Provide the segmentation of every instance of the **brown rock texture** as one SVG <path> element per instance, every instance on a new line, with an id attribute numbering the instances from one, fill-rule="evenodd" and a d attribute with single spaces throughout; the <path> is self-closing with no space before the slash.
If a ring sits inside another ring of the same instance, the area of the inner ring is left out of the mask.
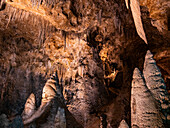
<path id="1" fill-rule="evenodd" d="M 117 128 L 122 120 L 126 120 L 127 125 L 131 127 L 131 85 L 134 68 L 137 67 L 142 71 L 145 58 L 146 51 L 149 50 L 153 53 L 153 57 L 156 61 L 166 85 L 167 92 L 170 88 L 170 72 L 169 65 L 170 59 L 169 26 L 168 22 L 170 5 L 168 0 L 139 0 L 139 4 L 132 6 L 139 8 L 137 16 L 133 16 L 133 10 L 130 5 L 131 0 L 38 0 L 1 0 L 0 3 L 0 93 L 0 114 L 4 120 L 8 119 L 7 124 L 14 127 L 19 126 L 23 127 L 24 120 L 22 115 L 30 95 L 35 95 L 35 101 L 35 111 L 33 115 L 35 118 L 41 111 L 43 116 L 37 118 L 25 127 L 29 127 L 33 126 L 40 127 L 58 126 L 61 124 L 69 128 L 96 128 L 100 127 Z M 148 45 L 143 40 L 137 31 L 134 19 L 138 17 L 141 21 L 144 30 L 142 34 L 146 36 Z M 57 74 L 58 78 L 54 78 L 53 74 Z M 40 108 L 44 105 L 44 109 Z"/>

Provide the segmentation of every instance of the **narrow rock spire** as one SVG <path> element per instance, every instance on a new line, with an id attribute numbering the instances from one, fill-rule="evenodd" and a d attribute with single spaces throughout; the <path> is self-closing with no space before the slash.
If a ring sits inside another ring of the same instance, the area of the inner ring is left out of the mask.
<path id="1" fill-rule="evenodd" d="M 163 124 L 156 101 L 155 100 L 152 96 L 150 92 L 146 86 L 142 76 L 138 68 L 135 68 L 133 75 L 132 85 L 131 94 L 131 124 L 132 128 L 140 127 L 138 128 L 153 127 L 157 128 L 159 127 L 163 128 L 164 127 Z"/>
<path id="2" fill-rule="evenodd" d="M 58 128 L 66 128 L 66 123 L 65 112 L 64 108 L 58 107 L 58 109 L 57 113 L 55 117 L 55 127 Z"/>
<path id="3" fill-rule="evenodd" d="M 168 94 L 166 88 L 166 86 L 162 77 L 161 78 L 161 73 L 159 69 L 156 64 L 156 62 L 153 58 L 153 54 L 148 50 L 146 55 L 145 57 L 144 68 L 143 72 L 146 83 L 146 84 L 148 88 L 151 92 L 154 98 L 155 98 L 159 105 L 159 107 L 163 115 L 163 119 L 165 124 L 169 124 L 170 126 L 170 102 Z"/>

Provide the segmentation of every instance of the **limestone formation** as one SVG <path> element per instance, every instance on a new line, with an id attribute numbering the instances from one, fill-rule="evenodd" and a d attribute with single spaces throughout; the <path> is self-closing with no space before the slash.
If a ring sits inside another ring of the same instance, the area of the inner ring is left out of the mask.
<path id="1" fill-rule="evenodd" d="M 145 42 L 147 45 L 147 41 L 145 33 L 143 27 L 143 25 L 141 17 L 140 5 L 139 0 L 130 0 L 130 5 L 134 21 L 136 28 L 136 30 L 138 34 Z"/>
<path id="2" fill-rule="evenodd" d="M 62 108 L 58 107 L 57 113 L 55 117 L 55 127 L 60 128 L 66 128 L 66 123 L 65 110 Z"/>
<path id="3" fill-rule="evenodd" d="M 130 109 L 131 86 L 133 71 L 135 67 L 142 69 L 146 50 L 149 49 L 154 52 L 154 58 L 161 70 L 163 79 L 166 79 L 167 90 L 170 90 L 169 75 L 170 77 L 169 62 L 170 58 L 169 53 L 169 20 L 169 0 L 0 0 L 0 95 L 1 99 L 0 104 L 0 114 L 5 113 L 7 118 L 17 126 L 24 124 L 24 127 L 59 127 L 78 128 L 96 128 L 100 127 L 118 128 L 123 118 L 130 126 L 131 107 Z M 28 104 L 29 98 L 28 97 L 32 92 L 35 96 L 33 104 Z M 165 116 L 169 110 L 165 112 L 168 102 L 161 105 L 162 112 Z M 163 118 L 169 118 L 169 114 Z M 148 45 L 144 42 L 148 41 Z M 57 73 L 58 77 L 54 73 Z M 60 118 L 63 118 L 61 122 Z M 17 118 L 14 122 L 15 117 Z"/>
<path id="4" fill-rule="evenodd" d="M 129 8 L 129 2 L 128 4 L 129 0 L 125 0 L 125 3 L 128 10 Z"/>
<path id="5" fill-rule="evenodd" d="M 24 119 L 28 118 L 34 113 L 36 109 L 35 102 L 35 95 L 32 93 L 31 93 L 27 100 L 25 104 L 24 110 L 22 114 L 22 118 Z"/>
<path id="6" fill-rule="evenodd" d="M 131 127 L 133 128 L 137 127 L 142 128 L 149 127 L 162 128 L 164 127 L 163 124 L 159 110 L 159 109 L 155 100 L 152 96 L 152 93 L 150 92 L 145 84 L 144 80 L 138 68 L 135 68 L 134 72 L 133 73 L 132 87 L 131 94 Z"/>
<path id="7" fill-rule="evenodd" d="M 129 127 L 125 120 L 122 120 L 120 123 L 119 127 L 117 128 L 129 128 Z"/>
<path id="8" fill-rule="evenodd" d="M 161 73 L 159 69 L 156 64 L 156 62 L 153 58 L 153 54 L 148 50 L 145 57 L 144 68 L 143 72 L 146 83 L 146 84 L 148 88 L 151 92 L 153 96 L 157 102 L 162 113 L 163 118 L 164 122 L 164 123 L 169 125 L 170 121 L 169 117 L 170 113 L 170 101 L 169 96 L 166 89 L 166 86 L 162 77 L 161 78 Z"/>
<path id="9" fill-rule="evenodd" d="M 51 126 L 56 127 L 54 126 L 64 128 L 66 125 L 65 113 L 64 108 L 60 108 L 59 106 L 65 107 L 64 106 L 62 98 L 61 91 L 61 90 L 59 86 L 58 76 L 57 73 L 55 73 L 50 77 L 52 78 L 48 79 L 43 89 L 42 99 L 41 104 L 37 111 L 35 111 L 35 109 L 33 105 L 31 104 L 30 103 L 31 100 L 36 100 L 33 98 L 35 98 L 33 94 L 31 94 L 26 103 L 25 108 L 23 114 L 24 125 L 27 125 L 34 122 L 35 121 L 45 114 L 48 110 L 50 107 L 50 113 L 48 118 L 48 122 L 42 125 L 41 127 L 46 127 L 48 126 L 53 127 Z M 60 123 L 55 125 L 55 120 L 59 120 Z M 27 108 L 27 107 L 32 107 L 28 109 Z M 56 103 L 57 100 L 59 104 Z M 56 117 L 55 116 L 55 112 L 56 114 L 57 117 Z M 33 110 L 32 108 L 34 108 L 34 112 Z M 56 111 L 57 109 L 58 107 L 58 111 Z M 56 118 L 58 119 L 54 119 Z"/>

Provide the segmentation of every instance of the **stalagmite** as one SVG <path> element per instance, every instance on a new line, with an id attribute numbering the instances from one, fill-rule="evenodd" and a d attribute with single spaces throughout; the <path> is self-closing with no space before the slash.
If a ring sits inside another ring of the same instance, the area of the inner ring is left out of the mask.
<path id="1" fill-rule="evenodd" d="M 0 117 L 0 127 L 3 128 L 8 128 L 9 124 L 9 120 L 8 120 L 6 115 L 5 114 L 1 114 Z"/>
<path id="2" fill-rule="evenodd" d="M 148 88 L 151 92 L 154 98 L 155 98 L 159 105 L 161 111 L 163 115 L 164 123 L 166 124 L 167 122 L 170 126 L 170 119 L 168 119 L 170 115 L 170 107 L 169 100 L 170 102 L 168 94 L 166 90 L 166 86 L 162 77 L 161 78 L 161 73 L 158 67 L 157 68 L 156 62 L 153 58 L 153 54 L 148 50 L 146 55 L 145 57 L 144 68 L 143 72 L 146 83 L 146 84 Z"/>
<path id="3" fill-rule="evenodd" d="M 133 73 L 132 87 L 131 92 L 131 124 L 132 128 L 136 128 L 137 127 L 142 128 L 151 127 L 158 128 L 162 128 L 164 127 L 163 124 L 160 114 L 158 107 L 157 109 L 157 104 L 155 100 L 152 96 L 152 95 L 146 86 L 143 78 L 138 68 L 135 68 L 134 72 Z"/>
<path id="4" fill-rule="evenodd" d="M 52 75 L 50 79 L 48 79 L 43 89 L 42 99 L 41 104 L 37 111 L 33 112 L 35 113 L 31 115 L 31 117 L 23 119 L 24 125 L 31 124 L 29 123 L 33 122 L 41 116 L 42 116 L 42 115 L 50 106 L 52 100 L 55 99 L 63 106 L 63 102 L 64 104 L 63 99 L 65 98 L 61 97 L 64 95 L 61 94 L 61 90 L 59 86 L 59 82 L 57 73 L 56 73 Z"/>
<path id="5" fill-rule="evenodd" d="M 133 17 L 136 29 L 138 34 L 145 42 L 147 45 L 147 41 L 143 27 L 142 21 L 141 18 L 140 5 L 138 0 L 130 0 L 130 5 Z"/>
<path id="6" fill-rule="evenodd" d="M 35 103 L 35 95 L 32 93 L 31 93 L 25 104 L 25 106 L 24 110 L 22 114 L 22 118 L 25 119 L 31 117 L 29 116 L 33 116 L 32 115 L 35 111 L 36 108 Z"/>
<path id="7" fill-rule="evenodd" d="M 119 20 L 115 15 L 114 18 L 114 25 L 117 30 L 119 27 Z"/>
<path id="8" fill-rule="evenodd" d="M 117 128 L 129 128 L 129 127 L 125 120 L 122 120 L 120 123 L 119 127 Z"/>
<path id="9" fill-rule="evenodd" d="M 66 124 L 65 111 L 63 108 L 59 107 L 58 106 L 58 110 L 57 113 L 55 117 L 55 127 L 58 128 L 66 128 Z"/>
<path id="10" fill-rule="evenodd" d="M 58 96 L 62 97 L 61 90 L 59 84 L 59 82 L 57 74 L 56 73 L 54 74 L 53 75 L 49 80 L 48 79 L 43 89 L 42 100 L 42 102 L 46 102 L 45 103 L 50 101 L 55 97 L 58 95 Z"/>

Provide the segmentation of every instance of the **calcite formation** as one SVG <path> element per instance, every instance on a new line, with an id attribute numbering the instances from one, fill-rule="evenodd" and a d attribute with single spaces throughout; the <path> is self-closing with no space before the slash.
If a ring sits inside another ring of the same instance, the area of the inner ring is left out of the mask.
<path id="1" fill-rule="evenodd" d="M 141 74 L 138 68 L 135 68 L 133 75 L 132 87 L 131 98 L 131 127 L 133 128 L 137 127 L 141 128 L 148 127 L 164 127 L 163 124 L 161 117 L 161 115 L 158 108 L 157 104 L 152 96 L 152 94 L 147 87 Z"/>
<path id="2" fill-rule="evenodd" d="M 168 127 L 167 122 L 169 118 L 168 102 L 169 98 L 163 98 L 166 91 L 170 90 L 170 75 L 169 62 L 170 58 L 169 31 L 169 26 L 168 22 L 170 5 L 168 0 L 77 0 L 1 0 L 0 3 L 0 96 L 0 110 L 1 120 L 5 120 L 2 126 L 7 127 L 45 127 L 92 128 L 105 127 L 116 128 L 126 120 L 127 126 L 131 126 L 131 86 L 133 71 L 137 66 L 142 71 L 144 66 L 148 60 L 145 56 L 147 50 L 151 50 L 154 59 L 161 72 L 162 76 L 147 76 L 148 72 L 153 69 L 156 73 L 158 68 L 153 68 L 150 64 L 144 67 L 144 75 L 147 87 L 153 93 L 152 96 L 156 99 L 156 103 L 164 116 L 160 115 L 166 128 Z M 161 88 L 152 90 L 151 79 L 155 80 L 154 84 L 159 83 L 157 87 Z M 153 92 L 158 91 L 159 99 L 155 98 L 156 94 Z M 141 89 L 146 89 L 143 85 Z"/>
<path id="3" fill-rule="evenodd" d="M 163 79 L 162 79 L 160 70 L 159 69 L 156 64 L 156 62 L 153 58 L 153 54 L 148 50 L 146 55 L 145 58 L 144 68 L 143 72 L 146 83 L 146 84 L 148 88 L 151 92 L 153 96 L 156 100 L 158 103 L 162 113 L 164 122 L 168 123 L 169 126 L 170 117 L 169 119 L 170 116 L 169 113 L 170 112 L 170 108 L 169 103 L 170 103 L 169 96 L 166 89 L 166 86 Z"/>
<path id="4" fill-rule="evenodd" d="M 122 120 L 120 123 L 119 127 L 117 128 L 129 128 L 129 127 L 125 120 Z"/>

